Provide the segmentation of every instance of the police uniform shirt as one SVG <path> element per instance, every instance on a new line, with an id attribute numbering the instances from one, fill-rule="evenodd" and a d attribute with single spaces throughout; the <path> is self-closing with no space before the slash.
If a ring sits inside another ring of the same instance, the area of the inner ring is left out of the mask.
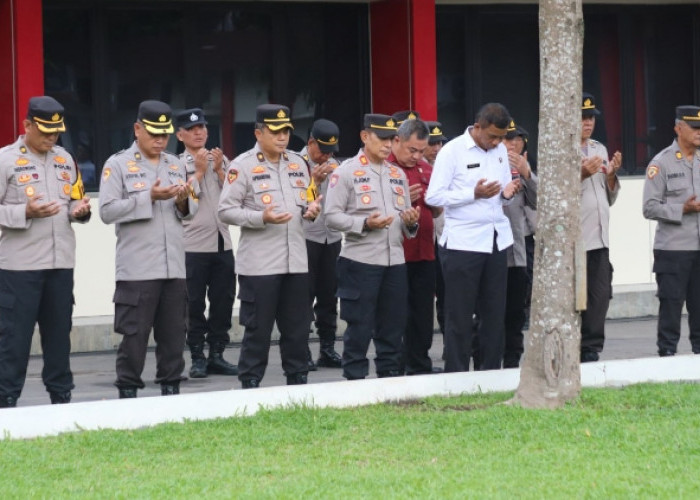
<path id="1" fill-rule="evenodd" d="M 426 195 L 426 203 L 432 206 L 441 206 L 445 208 L 445 224 L 439 243 L 449 249 L 464 251 L 491 253 L 493 249 L 495 230 L 497 249 L 502 250 L 513 244 L 513 237 L 509 221 L 504 212 L 502 205 L 511 202 L 498 195 L 488 198 L 475 199 L 474 191 L 478 181 L 483 178 L 487 182 L 498 181 L 503 189 L 512 180 L 506 147 L 501 143 L 495 148 L 485 151 L 476 144 L 471 136 L 469 127 L 464 134 L 447 143 L 438 154 Z"/>
<path id="2" fill-rule="evenodd" d="M 221 221 L 218 216 L 218 205 L 223 183 L 213 168 L 213 160 L 209 159 L 206 171 L 198 184 L 198 188 L 194 193 L 198 200 L 198 210 L 191 220 L 183 220 L 184 234 L 184 247 L 186 252 L 201 252 L 214 253 L 218 252 L 218 234 L 222 235 L 225 251 L 231 250 L 232 246 L 230 232 L 228 226 Z M 179 157 L 185 163 L 188 179 L 194 176 L 196 171 L 194 157 L 186 150 Z M 222 168 L 225 173 L 230 162 L 224 156 Z"/>
<path id="3" fill-rule="evenodd" d="M 527 260 L 525 242 L 525 237 L 528 233 L 528 226 L 526 208 L 536 209 L 538 179 L 535 173 L 531 171 L 529 180 L 521 177 L 521 191 L 515 194 L 511 203 L 503 207 L 504 211 L 510 222 L 514 241 L 513 246 L 507 249 L 507 261 L 509 267 L 527 267 Z"/>
<path id="4" fill-rule="evenodd" d="M 696 150 L 691 161 L 687 160 L 675 140 L 672 145 L 664 149 L 653 158 L 648 166 L 643 193 L 643 213 L 645 218 L 658 221 L 654 243 L 654 249 L 691 251 L 700 250 L 700 213 L 683 214 L 683 205 L 693 195 L 700 196 L 700 150 Z"/>
<path id="5" fill-rule="evenodd" d="M 192 219 L 197 212 L 198 204 L 192 193 L 187 197 L 189 213 L 184 217 L 175 206 L 175 197 L 165 200 L 152 201 L 150 191 L 156 179 L 160 179 L 160 187 L 186 184 L 186 168 L 178 157 L 168 152 L 161 153 L 158 165 L 152 164 L 140 151 L 135 141 L 131 147 L 111 156 L 106 162 L 103 169 L 99 193 L 100 215 L 104 223 L 116 225 L 117 244 L 116 249 L 116 281 L 186 278 L 182 219 Z M 195 179 L 191 186 L 194 191 L 200 189 Z"/>
<path id="6" fill-rule="evenodd" d="M 73 159 L 67 151 L 59 146 L 55 146 L 45 154 L 35 155 L 25 144 L 23 135 L 17 141 L 0 149 L 0 268 L 6 270 L 34 270 L 75 268 L 75 237 L 70 222 L 77 220 L 69 215 L 83 195 L 82 182 Z M 36 194 L 44 194 L 39 203 L 57 202 L 60 211 L 52 217 L 26 219 L 26 204 Z M 88 216 L 78 221 L 87 223 Z"/>
<path id="7" fill-rule="evenodd" d="M 325 220 L 325 215 L 322 211 L 317 218 L 314 224 L 307 224 L 304 226 L 305 238 L 310 241 L 322 244 L 332 244 L 342 239 L 342 233 L 333 229 L 327 227 Z M 319 195 L 323 196 L 321 203 L 324 204 L 327 197 L 328 186 L 331 175 L 328 175 L 317 189 Z M 309 168 L 309 173 L 317 165 L 308 155 L 305 147 L 299 154 L 304 158 Z M 332 157 L 327 161 L 335 170 L 339 165 L 336 159 Z"/>
<path id="8" fill-rule="evenodd" d="M 408 182 L 404 172 L 399 168 L 385 161 L 381 164 L 371 164 L 361 148 L 356 156 L 343 162 L 333 173 L 330 178 L 325 207 L 326 224 L 331 228 L 345 233 L 345 242 L 339 256 L 365 264 L 387 266 L 404 264 L 403 235 L 407 237 L 415 237 L 418 227 L 409 230 L 400 217 L 400 213 L 410 207 L 410 196 Z M 375 212 L 379 212 L 382 217 L 393 216 L 393 221 L 387 228 L 363 231 L 364 220 Z"/>
<path id="9" fill-rule="evenodd" d="M 608 185 L 606 172 L 600 171 L 585 179 L 581 183 L 581 205 L 580 209 L 581 219 L 581 230 L 587 252 L 602 248 L 609 248 L 609 224 L 610 206 L 614 204 L 620 189 L 620 183 L 616 178 L 615 187 L 612 191 Z M 604 145 L 590 138 L 581 150 L 582 158 L 588 158 L 597 156 L 602 158 L 606 168 L 610 168 L 608 164 L 608 152 Z"/>
<path id="10" fill-rule="evenodd" d="M 219 203 L 219 217 L 223 222 L 240 226 L 240 235 L 235 264 L 236 274 L 252 276 L 308 272 L 306 245 L 302 226 L 308 222 L 302 216 L 307 208 L 307 190 L 310 180 L 306 165 L 302 157 L 291 151 L 283 152 L 277 165 L 266 160 L 258 144 L 253 148 L 235 158 L 229 167 Z M 269 205 L 277 205 L 275 212 L 289 212 L 293 218 L 284 224 L 267 224 L 263 222 L 263 212 Z"/>

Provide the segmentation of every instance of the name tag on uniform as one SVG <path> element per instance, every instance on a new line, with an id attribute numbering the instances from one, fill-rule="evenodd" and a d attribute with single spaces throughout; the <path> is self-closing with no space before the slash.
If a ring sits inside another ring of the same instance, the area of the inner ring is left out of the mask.
<path id="1" fill-rule="evenodd" d="M 476 168 L 480 167 L 480 163 L 474 163 L 472 164 L 467 164 L 467 168 L 469 169 Z"/>

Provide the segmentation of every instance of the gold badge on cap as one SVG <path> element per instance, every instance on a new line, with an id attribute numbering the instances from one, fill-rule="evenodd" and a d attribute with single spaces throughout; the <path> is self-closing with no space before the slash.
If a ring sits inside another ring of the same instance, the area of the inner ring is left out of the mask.
<path id="1" fill-rule="evenodd" d="M 394 120 L 390 118 L 391 119 L 387 120 L 386 125 L 389 127 L 395 127 L 395 122 Z"/>
<path id="2" fill-rule="evenodd" d="M 442 133 L 441 132 L 440 130 L 437 126 L 435 127 L 434 128 L 432 132 L 433 135 L 437 135 Z"/>
<path id="3" fill-rule="evenodd" d="M 412 119 L 410 120 L 416 119 L 416 115 L 414 113 L 410 112 L 408 115 L 407 119 Z"/>
<path id="4" fill-rule="evenodd" d="M 589 107 L 593 104 L 592 103 L 590 99 L 588 97 L 584 102 L 584 106 Z"/>
<path id="5" fill-rule="evenodd" d="M 167 120 L 167 119 L 166 115 L 162 114 L 158 119 L 159 122 L 166 122 Z"/>
<path id="6" fill-rule="evenodd" d="M 58 113 L 54 113 L 51 118 L 54 122 L 59 120 L 60 119 L 60 115 Z"/>
<path id="7" fill-rule="evenodd" d="M 280 109 L 277 114 L 277 117 L 280 118 L 285 118 L 286 116 L 286 112 L 285 114 L 284 110 Z"/>

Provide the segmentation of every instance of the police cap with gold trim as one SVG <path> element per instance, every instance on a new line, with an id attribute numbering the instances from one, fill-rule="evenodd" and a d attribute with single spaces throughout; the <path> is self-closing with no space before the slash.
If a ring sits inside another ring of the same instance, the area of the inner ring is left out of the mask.
<path id="1" fill-rule="evenodd" d="M 518 125 L 511 119 L 507 128 L 507 133 L 504 139 L 512 139 L 516 137 L 522 137 L 526 143 L 529 135 L 529 133 L 522 126 Z"/>
<path id="2" fill-rule="evenodd" d="M 681 120 L 687 123 L 690 127 L 695 128 L 700 128 L 700 107 L 692 105 L 683 105 L 676 108 L 676 119 Z"/>
<path id="3" fill-rule="evenodd" d="M 404 121 L 414 119 L 420 119 L 420 116 L 418 112 L 413 110 L 404 110 L 402 111 L 398 111 L 393 113 L 392 117 L 396 122 L 397 127 L 401 125 Z"/>
<path id="4" fill-rule="evenodd" d="M 581 109 L 582 113 L 582 117 L 586 117 L 597 116 L 602 113 L 596 108 L 595 99 L 593 95 L 584 91 L 582 94 L 582 104 Z"/>
<path id="5" fill-rule="evenodd" d="M 291 121 L 289 108 L 285 106 L 276 104 L 264 104 L 258 106 L 256 110 L 256 122 L 265 125 L 272 131 L 277 131 L 286 128 L 294 129 Z"/>
<path id="6" fill-rule="evenodd" d="M 314 122 L 310 133 L 311 137 L 315 139 L 322 153 L 334 153 L 338 151 L 339 129 L 335 123 L 326 119 L 319 119 Z"/>
<path id="7" fill-rule="evenodd" d="M 364 114 L 364 129 L 375 133 L 380 138 L 384 139 L 396 136 L 397 132 L 397 125 L 395 120 L 391 116 L 382 114 Z"/>
<path id="8" fill-rule="evenodd" d="M 169 105 L 163 102 L 155 100 L 147 100 L 142 102 L 139 106 L 137 118 L 148 132 L 155 135 L 170 134 L 174 132 L 172 120 L 172 111 Z"/>
<path id="9" fill-rule="evenodd" d="M 196 125 L 206 125 L 207 123 L 202 108 L 192 108 L 181 111 L 175 115 L 175 124 L 177 128 L 189 129 Z"/>
<path id="10" fill-rule="evenodd" d="M 33 121 L 41 132 L 49 134 L 61 132 L 65 132 L 66 129 L 64 121 L 64 107 L 57 101 L 53 98 L 48 96 L 36 96 L 31 98 L 30 97 L 27 114 L 27 119 Z"/>
<path id="11" fill-rule="evenodd" d="M 429 131 L 429 136 L 428 143 L 431 145 L 446 142 L 447 140 L 443 133 L 441 123 L 437 121 L 426 121 Z"/>

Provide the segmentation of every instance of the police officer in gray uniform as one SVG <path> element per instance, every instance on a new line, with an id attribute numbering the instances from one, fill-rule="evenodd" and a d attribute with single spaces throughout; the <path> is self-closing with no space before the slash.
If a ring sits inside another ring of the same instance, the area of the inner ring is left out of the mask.
<path id="1" fill-rule="evenodd" d="M 69 361 L 73 303 L 73 282 L 75 259 L 75 236 L 70 222 L 87 222 L 91 216 L 89 198 L 85 196 L 80 173 L 68 151 L 56 145 L 60 133 L 65 131 L 64 109 L 53 97 L 41 96 L 30 98 L 26 119 L 22 122 L 26 132 L 12 144 L 0 150 L 0 408 L 16 406 L 24 385 L 34 327 L 38 322 L 44 363 L 42 378 L 53 404 L 70 402 L 74 385 Z"/>
<path id="2" fill-rule="evenodd" d="M 376 352 L 375 366 L 378 377 L 401 376 L 401 352 L 407 314 L 407 278 L 402 237 L 415 237 L 418 230 L 419 209 L 411 207 L 408 181 L 402 169 L 385 162 L 391 151 L 391 141 L 397 130 L 395 120 L 388 115 L 368 114 L 364 116 L 364 128 L 359 135 L 364 145 L 356 156 L 346 161 L 331 175 L 325 209 L 327 227 L 344 232 L 346 238 L 337 266 L 341 318 L 348 323 L 344 334 L 343 375 L 348 380 L 365 378 L 369 372 L 367 353 L 370 341 L 374 340 Z"/>
<path id="3" fill-rule="evenodd" d="M 183 143 L 186 150 L 179 156 L 186 166 L 188 178 L 196 177 L 200 190 L 194 194 L 198 197 L 199 208 L 193 219 L 183 221 L 184 230 L 185 260 L 187 272 L 188 316 L 187 343 L 191 352 L 192 363 L 189 373 L 191 378 L 205 378 L 209 374 L 238 375 L 237 367 L 223 358 L 223 353 L 230 339 L 229 335 L 235 291 L 234 259 L 229 229 L 218 217 L 218 204 L 228 162 L 220 148 L 205 149 L 208 135 L 206 118 L 201 108 L 191 108 L 176 114 L 176 136 Z M 209 359 L 204 354 L 205 339 L 209 347 Z M 205 317 L 206 301 L 207 296 L 209 300 L 209 315 Z"/>
<path id="4" fill-rule="evenodd" d="M 591 138 L 595 125 L 596 117 L 601 114 L 596 105 L 594 97 L 588 93 L 583 93 L 582 97 L 581 178 L 581 233 L 585 244 L 587 265 L 587 309 L 581 314 L 581 362 L 597 361 L 604 346 L 605 321 L 612 292 L 612 268 L 609 258 L 609 221 L 610 207 L 615 201 L 621 187 L 616 174 L 621 165 L 622 159 L 619 150 L 609 159 L 606 147 Z"/>
<path id="5" fill-rule="evenodd" d="M 523 349 L 523 327 L 525 320 L 525 307 L 528 281 L 527 272 L 527 261 L 525 237 L 526 229 L 526 219 L 525 206 L 536 210 L 538 178 L 531 170 L 527 158 L 527 146 L 528 132 L 522 127 L 511 120 L 507 130 L 504 143 L 508 151 L 508 158 L 513 179 L 521 179 L 521 190 L 515 194 L 511 203 L 502 207 L 510 222 L 514 243 L 506 251 L 508 271 L 506 298 L 505 333 L 505 342 L 503 362 L 503 368 L 518 368 Z"/>
<path id="6" fill-rule="evenodd" d="M 309 265 L 310 293 L 310 304 L 320 345 L 319 356 L 317 362 L 319 367 L 341 368 L 341 358 L 334 348 L 337 326 L 337 302 L 336 293 L 337 289 L 336 262 L 341 250 L 342 233 L 326 226 L 324 213 L 320 213 L 315 224 L 308 224 L 304 226 Z M 300 153 L 308 165 L 312 180 L 311 185 L 316 195 L 320 194 L 326 197 L 329 177 L 338 166 L 338 162 L 332 155 L 338 151 L 339 131 L 338 126 L 330 120 L 320 119 L 314 122 L 307 145 Z M 309 351 L 309 370 L 316 370 Z"/>
<path id="7" fill-rule="evenodd" d="M 169 104 L 148 99 L 140 104 L 134 130 L 136 140 L 130 147 L 111 156 L 104 165 L 100 187 L 100 215 L 104 223 L 116 225 L 116 280 L 114 329 L 123 337 L 118 349 L 116 364 L 117 385 L 120 399 L 137 397 L 137 389 L 145 387 L 142 377 L 150 331 L 155 332 L 157 368 L 155 382 L 161 384 L 161 395 L 177 395 L 185 364 L 183 354 L 185 341 L 187 294 L 182 220 L 194 218 L 198 206 L 195 193 L 201 190 L 195 177 L 187 181 L 186 167 L 178 157 L 166 151 L 169 135 L 174 131 Z"/>
<path id="8" fill-rule="evenodd" d="M 319 201 L 309 202 L 307 194 L 310 179 L 303 157 L 287 149 L 292 128 L 288 107 L 275 104 L 264 104 L 257 107 L 255 131 L 257 143 L 255 147 L 234 159 L 229 168 L 219 204 L 219 217 L 223 222 L 240 226 L 240 236 L 236 260 L 236 270 L 239 282 L 240 322 L 245 328 L 238 365 L 241 384 L 244 389 L 259 387 L 267 366 L 272 330 L 276 321 L 280 332 L 280 347 L 283 369 L 289 385 L 306 384 L 308 370 L 307 355 L 310 318 L 308 301 L 309 293 L 308 264 L 303 224 L 310 223 L 318 214 L 320 206 Z"/>
<path id="9" fill-rule="evenodd" d="M 688 313 L 691 346 L 693 353 L 700 354 L 700 201 L 698 197 L 700 193 L 700 106 L 684 105 L 676 108 L 675 130 L 677 137 L 673 143 L 654 157 L 647 168 L 643 197 L 643 213 L 646 218 L 657 221 L 654 245 L 654 270 L 658 287 L 659 309 L 657 333 L 658 355 L 663 356 L 675 355 L 680 336 L 682 307 L 685 302 Z"/>

